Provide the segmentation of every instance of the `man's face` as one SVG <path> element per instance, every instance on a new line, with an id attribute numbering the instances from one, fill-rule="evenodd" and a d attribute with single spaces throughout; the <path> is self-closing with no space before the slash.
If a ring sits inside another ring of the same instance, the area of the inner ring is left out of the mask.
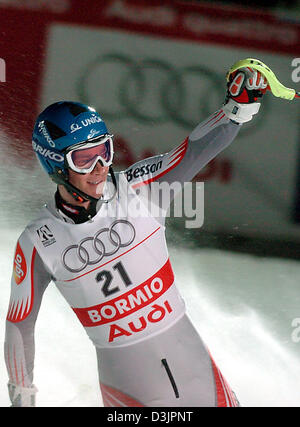
<path id="1" fill-rule="evenodd" d="M 100 198 L 102 194 L 109 170 L 108 165 L 107 167 L 101 166 L 100 162 L 97 162 L 95 167 L 91 173 L 81 174 L 69 169 L 69 182 L 77 188 L 90 196 L 96 198 Z"/>

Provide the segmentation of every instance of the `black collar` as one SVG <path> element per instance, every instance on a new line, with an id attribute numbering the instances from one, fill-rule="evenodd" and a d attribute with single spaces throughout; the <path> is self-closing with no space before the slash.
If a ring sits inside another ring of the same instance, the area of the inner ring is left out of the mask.
<path id="1" fill-rule="evenodd" d="M 97 212 L 96 207 L 96 203 L 90 202 L 89 210 L 81 206 L 76 206 L 69 203 L 64 200 L 57 189 L 55 196 L 56 207 L 60 210 L 77 224 L 86 222 L 95 216 Z"/>

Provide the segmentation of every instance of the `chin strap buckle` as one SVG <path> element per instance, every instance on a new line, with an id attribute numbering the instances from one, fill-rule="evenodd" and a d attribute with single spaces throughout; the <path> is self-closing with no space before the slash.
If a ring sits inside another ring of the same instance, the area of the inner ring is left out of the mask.
<path id="1" fill-rule="evenodd" d="M 82 203 L 87 200 L 85 200 L 85 199 L 76 193 L 74 192 L 71 193 L 71 194 L 74 198 L 75 200 L 81 203 Z"/>

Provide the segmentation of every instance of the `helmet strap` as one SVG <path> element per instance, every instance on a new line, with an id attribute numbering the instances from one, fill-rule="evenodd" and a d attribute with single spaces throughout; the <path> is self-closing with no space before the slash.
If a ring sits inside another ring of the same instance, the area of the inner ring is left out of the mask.
<path id="1" fill-rule="evenodd" d="M 56 171 L 55 176 L 52 177 L 53 181 L 64 186 L 70 195 L 78 202 L 83 203 L 89 200 L 90 204 L 88 210 L 89 212 L 90 210 L 93 217 L 96 213 L 96 205 L 99 203 L 107 203 L 111 201 L 116 196 L 117 192 L 117 183 L 115 175 L 113 170 L 111 166 L 109 168 L 109 172 L 111 176 L 114 187 L 114 191 L 112 196 L 108 199 L 98 199 L 91 196 L 80 190 L 69 182 L 65 174 L 61 171 Z"/>

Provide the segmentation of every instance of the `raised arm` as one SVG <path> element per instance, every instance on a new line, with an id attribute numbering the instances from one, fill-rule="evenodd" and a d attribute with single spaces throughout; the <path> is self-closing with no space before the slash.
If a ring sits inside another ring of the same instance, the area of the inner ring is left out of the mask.
<path id="1" fill-rule="evenodd" d="M 170 184 L 174 182 L 184 183 L 189 181 L 208 163 L 222 151 L 231 144 L 237 135 L 242 124 L 251 120 L 254 114 L 258 112 L 260 105 L 257 101 L 266 89 L 266 83 L 262 76 L 254 70 L 247 69 L 243 69 L 233 74 L 227 86 L 226 98 L 223 106 L 205 120 L 199 124 L 181 144 L 169 152 L 164 154 L 145 159 L 136 163 L 125 171 L 128 181 L 134 189 L 156 182 L 160 183 L 165 182 Z"/>
<path id="2" fill-rule="evenodd" d="M 129 183 L 131 183 L 133 188 L 137 188 L 143 185 L 147 185 L 153 182 L 166 182 L 171 183 L 176 181 L 182 183 L 192 180 L 195 175 L 211 160 L 227 147 L 235 138 L 241 126 L 228 119 L 222 109 L 220 109 L 198 125 L 184 141 L 169 152 L 142 160 L 133 165 L 125 171 Z"/>

